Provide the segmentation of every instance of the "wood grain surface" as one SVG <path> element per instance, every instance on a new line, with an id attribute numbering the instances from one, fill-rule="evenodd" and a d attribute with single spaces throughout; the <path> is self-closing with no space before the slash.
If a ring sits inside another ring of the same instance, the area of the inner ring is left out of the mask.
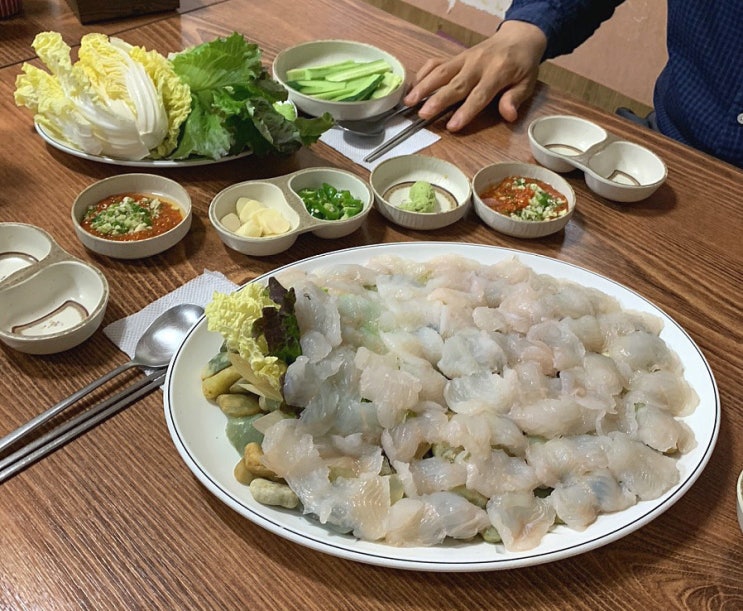
<path id="1" fill-rule="evenodd" d="M 468 242 L 515 248 L 574 263 L 625 284 L 659 306 L 683 326 L 708 359 L 720 390 L 722 424 L 716 450 L 699 480 L 673 507 L 642 529 L 611 544 L 570 559 L 524 569 L 476 573 L 429 573 L 397 570 L 347 561 L 302 547 L 266 531 L 232 511 L 201 486 L 181 460 L 165 426 L 161 393 L 154 393 L 0 486 L 0 608 L 7 609 L 652 609 L 743 609 L 743 536 L 736 522 L 734 482 L 743 465 L 743 400 L 740 299 L 743 282 L 743 225 L 736 197 L 743 186 L 742 171 L 542 87 L 514 125 L 501 123 L 494 110 L 486 112 L 464 134 L 450 135 L 439 125 L 432 127 L 442 138 L 424 153 L 454 162 L 469 176 L 488 163 L 507 160 L 532 161 L 525 132 L 531 119 L 548 114 L 578 114 L 658 153 L 668 163 L 668 180 L 650 200 L 619 206 L 590 193 L 578 171 L 566 175 L 578 197 L 577 213 L 561 234 L 528 242 L 493 233 L 472 214 L 453 227 L 431 232 L 405 230 L 387 223 L 374 209 L 360 231 L 332 242 L 303 234 L 289 252 L 266 258 L 251 258 L 226 250 L 208 222 L 207 209 L 214 194 L 234 182 L 283 174 L 311 166 L 342 166 L 368 179 L 368 172 L 321 143 L 286 158 L 251 158 L 205 167 L 157 171 L 183 183 L 193 199 L 193 228 L 181 243 L 161 255 L 134 261 L 112 260 L 84 250 L 68 221 L 74 196 L 95 180 L 131 170 L 79 159 L 49 148 L 34 132 L 31 115 L 12 101 L 20 62 L 34 57 L 30 44 L 36 30 L 58 29 L 72 45 L 85 30 L 121 34 L 127 41 L 166 53 L 237 30 L 261 46 L 267 66 L 280 49 L 310 39 L 343 37 L 372 43 L 393 52 L 413 73 L 429 56 L 456 52 L 456 45 L 356 0 L 271 0 L 203 2 L 177 14 L 150 16 L 82 28 L 63 0 L 27 1 L 16 36 L 0 25 L 0 220 L 34 224 L 48 231 L 66 251 L 101 268 L 110 283 L 111 295 L 103 326 L 129 315 L 211 268 L 240 284 L 276 267 L 331 250 L 376 243 L 413 241 Z M 0 434 L 9 431 L 127 359 L 100 331 L 78 348 L 58 355 L 30 356 L 0 346 Z M 110 385 L 91 399 L 99 399 L 116 386 Z"/>

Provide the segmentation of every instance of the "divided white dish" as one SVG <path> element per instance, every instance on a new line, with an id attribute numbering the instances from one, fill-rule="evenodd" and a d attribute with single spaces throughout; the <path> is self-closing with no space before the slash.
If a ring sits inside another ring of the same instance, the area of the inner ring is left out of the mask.
<path id="1" fill-rule="evenodd" d="M 286 250 L 292 246 L 300 234 L 308 232 L 325 239 L 334 239 L 350 234 L 362 225 L 372 207 L 372 193 L 368 184 L 353 173 L 335 168 L 320 167 L 305 169 L 281 176 L 260 181 L 246 181 L 229 186 L 218 193 L 213 199 L 209 208 L 209 220 L 226 246 L 243 254 L 254 256 L 269 256 Z M 279 210 L 290 223 L 291 229 L 279 235 L 262 237 L 246 237 L 229 230 L 222 221 L 226 214 L 234 211 L 236 202 L 241 196 L 255 199 L 267 206 Z M 307 210 L 298 193 L 302 188 L 318 188 L 325 182 L 340 190 L 347 190 L 364 205 L 360 213 L 346 220 L 324 220 L 313 217 Z"/>
<path id="2" fill-rule="evenodd" d="M 533 156 L 542 165 L 556 172 L 567 172 L 578 168 L 584 172 L 587 185 L 594 192 L 610 200 L 627 203 L 643 200 L 651 196 L 666 179 L 667 169 L 662 160 L 647 148 L 619 138 L 593 123 L 582 118 L 566 115 L 554 115 L 533 120 L 528 129 L 528 138 Z"/>
<path id="3" fill-rule="evenodd" d="M 108 301 L 109 291 L 107 279 L 97 268 L 70 255 L 58 246 L 48 233 L 35 226 L 17 223 L 0 223 L 0 303 L 4 304 L 0 312 L 0 340 L 12 348 L 31 354 L 50 354 L 74 348 L 92 335 L 101 324 Z"/>

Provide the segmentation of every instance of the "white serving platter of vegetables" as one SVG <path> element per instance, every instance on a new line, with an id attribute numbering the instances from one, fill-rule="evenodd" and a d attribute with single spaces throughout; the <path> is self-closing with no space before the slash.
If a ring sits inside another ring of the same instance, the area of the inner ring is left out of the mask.
<path id="1" fill-rule="evenodd" d="M 175 446 L 188 467 L 202 484 L 221 501 L 251 521 L 277 535 L 304 546 L 345 559 L 392 568 L 427 571 L 481 571 L 520 568 L 568 558 L 611 543 L 646 525 L 666 511 L 687 492 L 701 474 L 713 451 L 718 435 L 720 419 L 719 396 L 712 372 L 702 353 L 683 328 L 661 310 L 631 289 L 581 267 L 539 255 L 509 249 L 472 244 L 415 242 L 361 247 L 323 254 L 275 270 L 270 275 L 310 271 L 335 264 L 365 264 L 375 256 L 394 256 L 416 261 L 424 261 L 444 255 L 459 255 L 483 264 L 494 264 L 514 257 L 538 273 L 569 280 L 589 289 L 596 289 L 617 300 L 623 309 L 649 314 L 659 319 L 664 325 L 659 337 L 678 355 L 687 382 L 699 398 L 695 411 L 681 419 L 694 434 L 696 445 L 677 459 L 679 481 L 660 496 L 650 501 L 640 501 L 624 510 L 599 515 L 597 520 L 580 532 L 558 524 L 545 535 L 536 547 L 523 551 L 509 551 L 501 544 L 488 543 L 482 540 L 458 541 L 447 539 L 442 544 L 430 547 L 395 547 L 338 533 L 296 510 L 288 510 L 259 504 L 253 499 L 247 487 L 236 480 L 232 471 L 240 456 L 225 436 L 226 415 L 202 396 L 200 374 L 209 355 L 220 351 L 222 335 L 208 331 L 205 317 L 192 329 L 177 352 L 169 368 L 164 388 L 164 409 L 166 421 Z M 255 281 L 267 282 L 268 274 Z"/>
<path id="2" fill-rule="evenodd" d="M 135 160 L 115 158 L 103 155 L 90 154 L 67 145 L 57 140 L 45 131 L 41 125 L 34 123 L 34 127 L 41 138 L 50 146 L 62 152 L 81 159 L 123 167 L 155 168 L 181 168 L 216 164 L 246 157 L 252 154 L 251 150 L 246 150 L 234 155 L 229 155 L 215 159 L 204 157 L 191 157 L 184 159 L 155 159 L 147 158 Z"/>

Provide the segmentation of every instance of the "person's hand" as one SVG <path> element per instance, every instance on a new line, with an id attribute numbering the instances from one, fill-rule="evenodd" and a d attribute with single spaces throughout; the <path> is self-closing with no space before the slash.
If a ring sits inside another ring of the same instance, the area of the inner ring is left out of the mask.
<path id="1" fill-rule="evenodd" d="M 539 65 L 547 43 L 544 33 L 534 25 L 518 21 L 505 21 L 493 36 L 473 47 L 449 59 L 429 59 L 416 75 L 416 82 L 402 102 L 411 107 L 430 95 L 417 114 L 423 118 L 430 118 L 456 102 L 463 101 L 461 105 L 447 122 L 447 129 L 453 132 L 461 130 L 497 96 L 501 95 L 498 106 L 501 117 L 510 122 L 517 120 L 519 107 L 533 92 L 537 78 Z"/>

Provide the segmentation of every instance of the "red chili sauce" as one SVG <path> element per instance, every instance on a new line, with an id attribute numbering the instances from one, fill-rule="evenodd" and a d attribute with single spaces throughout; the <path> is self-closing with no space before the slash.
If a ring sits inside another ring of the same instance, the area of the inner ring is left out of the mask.
<path id="1" fill-rule="evenodd" d="M 140 193 L 124 193 L 108 197 L 89 207 L 80 223 L 83 229 L 95 236 L 114 241 L 134 241 L 146 239 L 165 233 L 180 223 L 184 217 L 182 210 L 178 205 L 159 196 Z"/>
<path id="2" fill-rule="evenodd" d="M 542 181 L 530 177 L 510 176 L 495 185 L 491 185 L 479 194 L 482 202 L 497 212 L 506 216 L 519 218 L 523 220 L 540 221 L 553 219 L 565 215 L 568 211 L 568 203 L 565 197 L 550 185 Z"/>

